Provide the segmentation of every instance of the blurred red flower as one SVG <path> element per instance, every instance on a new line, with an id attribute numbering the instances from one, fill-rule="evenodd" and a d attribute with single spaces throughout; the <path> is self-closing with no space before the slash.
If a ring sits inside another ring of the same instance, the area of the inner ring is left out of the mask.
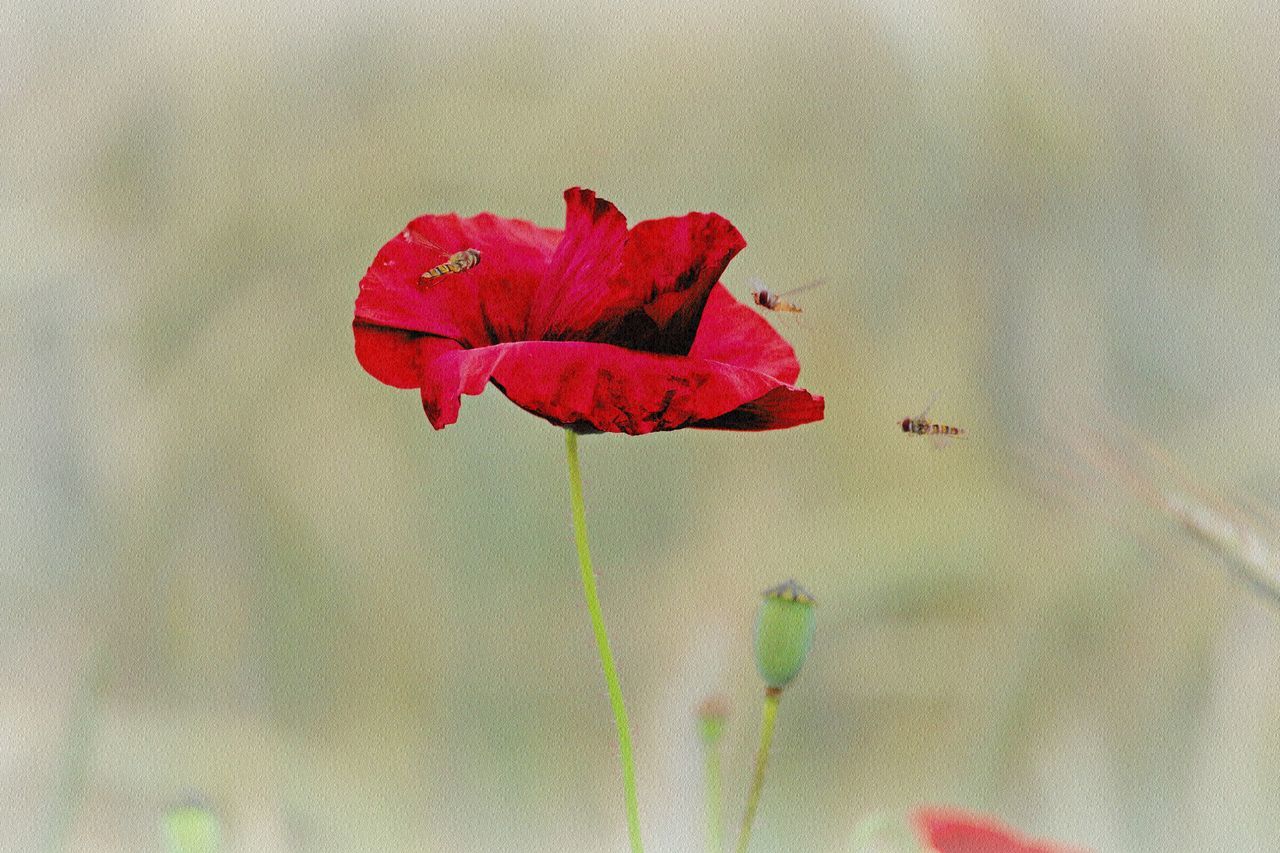
<path id="1" fill-rule="evenodd" d="M 419 388 L 427 417 L 437 430 L 457 420 L 462 394 L 479 395 L 490 381 L 519 406 L 553 423 L 582 432 L 621 432 L 635 435 L 687 427 L 742 430 L 778 429 L 822 419 L 824 400 L 794 386 L 800 368 L 792 348 L 759 314 L 736 300 L 717 280 L 745 242 L 734 226 L 719 215 L 701 213 L 641 222 L 631 228 L 615 206 L 585 189 L 566 190 L 567 215 L 564 231 L 485 213 L 463 219 L 454 214 L 420 216 L 381 249 L 359 285 L 354 324 L 356 356 L 369 374 L 392 387 Z M 445 260 L 441 253 L 477 249 L 484 260 L 467 271 L 418 282 L 422 273 Z"/>
<path id="2" fill-rule="evenodd" d="M 913 820 L 927 849 L 939 853 L 1084 853 L 1078 848 L 1071 848 L 1047 842 L 1027 839 L 991 819 L 951 809 L 920 809 L 914 813 Z"/>

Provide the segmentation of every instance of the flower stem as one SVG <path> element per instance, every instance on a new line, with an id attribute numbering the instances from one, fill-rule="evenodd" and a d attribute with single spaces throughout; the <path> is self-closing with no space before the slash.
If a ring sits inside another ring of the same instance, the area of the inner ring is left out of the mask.
<path id="1" fill-rule="evenodd" d="M 711 735 L 704 728 L 703 743 L 705 758 L 705 774 L 707 821 L 707 848 L 710 853 L 722 853 L 724 848 L 722 833 L 722 791 L 718 733 Z"/>
<path id="2" fill-rule="evenodd" d="M 753 780 L 740 832 L 737 852 L 744 853 L 748 848 L 751 831 L 762 790 L 767 762 L 774 729 L 781 690 L 770 686 L 766 691 L 760 742 L 756 758 Z"/>
<path id="3" fill-rule="evenodd" d="M 619 680 L 604 622 L 603 615 L 596 588 L 595 575 L 592 566 L 587 536 L 581 475 L 577 450 L 577 435 L 571 430 L 566 430 L 566 445 L 569 473 L 572 510 L 584 595 L 591 619 L 616 725 L 626 804 L 630 842 L 633 853 L 640 853 L 643 849 L 641 837 L 634 761 L 628 721 Z"/>
<path id="4" fill-rule="evenodd" d="M 101 646 L 96 645 L 90 652 L 86 668 L 72 698 L 67 730 L 57 778 L 57 793 L 54 798 L 54 810 L 49 826 L 47 849 L 52 852 L 67 849 L 77 813 L 84 803 L 89 768 L 98 720 L 101 710 L 101 698 L 106 656 Z"/>

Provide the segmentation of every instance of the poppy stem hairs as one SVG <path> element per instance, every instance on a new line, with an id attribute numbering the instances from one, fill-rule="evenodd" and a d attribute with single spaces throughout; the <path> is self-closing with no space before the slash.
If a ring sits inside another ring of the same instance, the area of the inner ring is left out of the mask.
<path id="1" fill-rule="evenodd" d="M 616 725 L 631 846 L 633 853 L 640 853 L 643 849 L 640 829 L 634 758 L 629 731 L 629 724 L 617 671 L 612 654 L 597 590 L 590 554 L 585 521 L 585 509 L 577 447 L 577 434 L 567 429 L 565 433 L 573 520 L 584 594 L 592 623 Z"/>

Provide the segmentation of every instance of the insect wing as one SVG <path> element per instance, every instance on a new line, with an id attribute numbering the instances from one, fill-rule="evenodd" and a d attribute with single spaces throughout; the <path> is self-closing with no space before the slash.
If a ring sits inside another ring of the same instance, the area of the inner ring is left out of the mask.
<path id="1" fill-rule="evenodd" d="M 765 294 L 769 292 L 763 280 L 757 277 L 752 277 L 747 279 L 747 284 L 749 292 L 754 302 L 757 294 Z"/>
<path id="2" fill-rule="evenodd" d="M 926 405 L 921 412 L 916 418 L 916 420 L 923 420 L 926 418 L 929 411 L 939 398 L 941 391 L 939 390 L 934 392 L 934 393 Z"/>
<path id="3" fill-rule="evenodd" d="M 784 298 L 788 299 L 798 294 L 824 286 L 827 283 L 825 279 L 817 279 L 805 284 L 778 294 L 776 295 L 780 298 Z"/>
<path id="4" fill-rule="evenodd" d="M 441 248 L 440 246 L 424 236 L 412 230 L 407 229 L 402 233 L 407 242 L 427 247 L 438 253 L 441 256 L 446 258 L 450 257 L 450 253 Z"/>

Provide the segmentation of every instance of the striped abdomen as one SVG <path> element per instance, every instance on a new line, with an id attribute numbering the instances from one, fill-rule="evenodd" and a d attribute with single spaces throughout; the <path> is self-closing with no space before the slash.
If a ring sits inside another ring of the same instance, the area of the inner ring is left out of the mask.
<path id="1" fill-rule="evenodd" d="M 925 429 L 921 430 L 921 434 L 958 436 L 964 434 L 966 430 L 953 426 L 936 423 L 924 423 Z"/>
<path id="2" fill-rule="evenodd" d="M 449 274 L 462 272 L 477 266 L 480 262 L 480 251 L 473 249 L 466 249 L 452 255 L 447 261 L 423 273 L 420 280 L 424 282 L 429 279 Z"/>
<path id="3" fill-rule="evenodd" d="M 962 428 L 938 423 L 934 423 L 922 418 L 906 418 L 902 423 L 902 431 L 917 435 L 937 435 L 962 436 L 967 432 Z"/>

